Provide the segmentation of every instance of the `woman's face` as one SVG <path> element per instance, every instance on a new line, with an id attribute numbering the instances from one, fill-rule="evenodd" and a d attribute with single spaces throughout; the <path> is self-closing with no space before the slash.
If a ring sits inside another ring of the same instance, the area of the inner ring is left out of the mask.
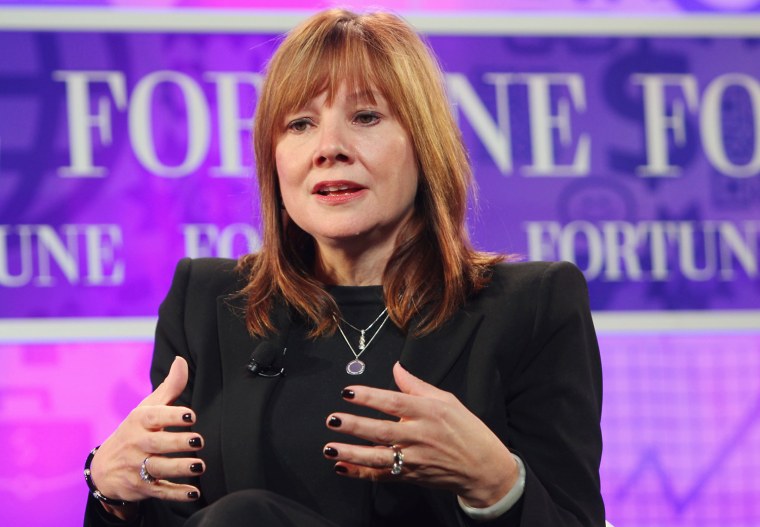
<path id="1" fill-rule="evenodd" d="M 361 94 L 349 93 L 344 83 L 329 106 L 326 92 L 319 94 L 302 109 L 286 115 L 276 144 L 275 156 L 283 202 L 290 218 L 305 231 L 313 236 L 320 248 L 334 247 L 353 248 L 357 250 L 380 247 L 392 248 L 399 230 L 405 220 L 412 214 L 418 180 L 417 165 L 410 137 L 392 113 L 387 102 L 379 92 L 373 92 L 374 104 Z"/>

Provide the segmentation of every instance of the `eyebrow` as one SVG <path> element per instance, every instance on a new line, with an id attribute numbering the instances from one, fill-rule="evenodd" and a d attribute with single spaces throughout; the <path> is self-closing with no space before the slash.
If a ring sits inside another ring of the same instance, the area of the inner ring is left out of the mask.
<path id="1" fill-rule="evenodd" d="M 347 95 L 348 99 L 354 102 L 360 101 L 377 102 L 380 100 L 385 100 L 383 96 L 379 91 L 375 90 L 364 90 Z"/>
<path id="2" fill-rule="evenodd" d="M 376 90 L 362 90 L 349 94 L 347 97 L 351 103 L 366 102 L 376 104 L 383 102 L 388 103 L 380 91 Z M 315 97 L 308 100 L 306 104 L 303 107 L 284 112 L 284 117 L 287 121 L 294 113 L 298 113 L 307 109 L 310 107 L 316 97 Z"/>

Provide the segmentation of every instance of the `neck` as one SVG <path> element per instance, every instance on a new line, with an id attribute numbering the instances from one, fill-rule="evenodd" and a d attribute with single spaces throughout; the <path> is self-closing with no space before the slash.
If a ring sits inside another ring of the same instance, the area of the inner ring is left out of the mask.
<path id="1" fill-rule="evenodd" d="M 356 286 L 381 285 L 384 271 L 391 252 L 383 247 L 374 247 L 356 254 L 343 248 L 329 247 L 318 245 L 315 266 L 315 274 L 319 280 L 326 284 Z"/>

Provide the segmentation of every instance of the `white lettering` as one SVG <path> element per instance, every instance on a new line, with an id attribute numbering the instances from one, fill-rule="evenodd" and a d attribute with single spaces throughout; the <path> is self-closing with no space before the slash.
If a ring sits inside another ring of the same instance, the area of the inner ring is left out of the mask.
<path id="1" fill-rule="evenodd" d="M 465 75 L 457 73 L 447 73 L 446 78 L 450 101 L 454 107 L 459 109 L 468 120 L 476 134 L 488 152 L 502 175 L 506 175 L 512 172 L 513 167 L 512 162 L 511 141 L 508 110 L 508 100 L 506 94 L 506 77 L 487 76 L 489 81 L 493 81 L 497 89 L 497 104 L 501 104 L 498 116 L 498 122 L 494 122 L 485 106 L 473 88 Z"/>
<path id="2" fill-rule="evenodd" d="M 54 279 L 51 273 L 50 256 L 54 257 L 55 262 L 69 283 L 76 283 L 79 273 L 77 257 L 78 253 L 77 232 L 72 225 L 64 225 L 61 230 L 66 240 L 65 245 L 54 229 L 48 225 L 40 225 L 33 228 L 37 239 L 39 271 L 37 279 L 38 284 L 45 286 L 54 285 Z"/>
<path id="3" fill-rule="evenodd" d="M 126 83 L 123 73 L 116 71 L 53 71 L 53 80 L 65 82 L 68 121 L 70 165 L 59 169 L 59 174 L 63 177 L 104 177 L 107 172 L 107 168 L 94 165 L 92 140 L 89 130 L 94 127 L 98 130 L 101 144 L 108 147 L 112 142 L 111 104 L 104 95 L 97 100 L 98 112 L 90 114 L 90 86 L 94 83 L 106 83 L 117 109 L 124 110 L 127 106 Z"/>
<path id="4" fill-rule="evenodd" d="M 747 221 L 742 224 L 744 233 L 743 237 L 735 224 L 728 222 L 719 222 L 717 227 L 720 243 L 720 261 L 721 277 L 730 281 L 734 276 L 734 270 L 733 259 L 735 258 L 748 276 L 758 276 L 758 243 L 757 245 L 759 223 Z"/>
<path id="5" fill-rule="evenodd" d="M 525 223 L 528 239 L 528 258 L 532 261 L 554 261 L 559 258 L 556 252 L 556 246 L 558 242 L 562 228 L 560 222 L 546 221 L 534 221 Z"/>
<path id="6" fill-rule="evenodd" d="M 585 221 L 574 221 L 564 225 L 550 221 L 535 221 L 524 224 L 527 235 L 528 253 L 530 260 L 567 260 L 579 266 L 590 281 L 599 277 L 612 282 L 635 281 L 665 281 L 673 271 L 690 281 L 704 281 L 714 279 L 732 281 L 739 270 L 752 279 L 759 275 L 760 221 L 746 221 L 738 225 L 727 221 L 692 222 L 688 221 L 646 221 L 635 223 L 619 221 L 604 221 L 596 223 Z"/>
<path id="7" fill-rule="evenodd" d="M 11 270 L 12 264 L 10 256 L 11 251 L 11 247 L 15 245 L 11 237 L 12 231 L 11 226 L 5 225 L 0 225 L 0 286 L 7 287 L 20 287 L 29 283 L 33 274 L 33 255 L 31 230 L 25 226 L 20 226 L 17 230 L 19 261 L 16 266 L 19 270 L 18 274 L 13 274 Z"/>
<path id="8" fill-rule="evenodd" d="M 632 223 L 620 221 L 612 221 L 603 223 L 602 228 L 604 241 L 605 279 L 609 281 L 621 281 L 624 275 L 621 263 L 624 261 L 627 279 L 635 281 L 641 280 L 642 272 L 637 252 L 639 237 L 639 232 Z"/>
<path id="9" fill-rule="evenodd" d="M 704 224 L 701 239 L 697 239 L 697 227 L 694 222 L 678 222 L 679 238 L 678 251 L 680 267 L 685 277 L 694 281 L 706 281 L 715 276 L 717 266 L 716 247 L 714 233 L 714 225 L 708 222 Z M 703 248 L 700 254 L 696 253 L 700 244 Z M 697 263 L 700 259 L 704 263 L 701 269 Z"/>
<path id="10" fill-rule="evenodd" d="M 754 176 L 760 172 L 760 84 L 753 78 L 747 75 L 739 74 L 726 74 L 715 79 L 707 88 L 704 93 L 700 118 L 700 128 L 705 154 L 712 165 L 725 175 L 738 178 Z M 748 94 L 752 109 L 754 145 L 752 158 L 744 165 L 735 164 L 729 159 L 725 149 L 723 137 L 723 96 L 726 90 L 733 86 L 744 88 Z"/>
<path id="11" fill-rule="evenodd" d="M 254 227 L 248 224 L 240 223 L 234 223 L 221 228 L 213 224 L 185 224 L 181 227 L 185 243 L 185 255 L 193 258 L 210 257 L 236 258 L 240 256 L 258 251 L 261 246 L 260 236 Z"/>
<path id="12" fill-rule="evenodd" d="M 120 227 L 116 225 L 87 225 L 85 229 L 87 273 L 85 278 L 88 285 L 120 285 L 124 282 L 125 274 L 125 262 L 118 255 L 122 248 L 123 241 Z"/>
<path id="13" fill-rule="evenodd" d="M 246 177 L 249 173 L 243 164 L 241 155 L 242 149 L 241 132 L 250 137 L 253 121 L 253 116 L 240 117 L 240 105 L 239 88 L 240 84 L 253 86 L 258 94 L 263 80 L 263 75 L 255 73 L 227 72 L 208 72 L 203 78 L 216 84 L 220 153 L 221 166 L 212 168 L 211 171 L 212 175 L 223 177 Z"/>
<path id="14" fill-rule="evenodd" d="M 686 138 L 684 99 L 690 111 L 696 111 L 698 107 L 698 96 L 697 81 L 693 75 L 670 74 L 633 74 L 632 83 L 643 87 L 643 97 L 644 109 L 647 164 L 637 168 L 639 172 L 644 177 L 670 177 L 677 176 L 679 172 L 678 167 L 671 165 L 668 155 L 668 131 L 672 131 L 674 143 L 680 146 L 685 144 Z M 665 93 L 668 87 L 678 88 L 683 92 L 684 100 L 676 99 L 671 103 L 672 113 L 668 114 Z"/>
<path id="15" fill-rule="evenodd" d="M 56 227 L 49 225 L 0 225 L 0 287 L 23 287 L 31 284 L 42 287 L 52 287 L 61 282 L 71 285 L 108 286 L 122 285 L 125 277 L 125 264 L 122 254 L 122 234 L 119 225 L 67 225 Z"/>
<path id="16" fill-rule="evenodd" d="M 557 165 L 556 156 L 556 146 L 553 138 L 556 131 L 561 145 L 568 148 L 573 144 L 570 114 L 570 105 L 576 112 L 585 113 L 586 106 L 585 89 L 583 79 L 579 74 L 522 74 L 515 77 L 524 81 L 528 89 L 528 96 L 533 164 L 525 168 L 526 175 L 543 176 L 585 176 L 589 174 L 591 141 L 588 134 L 582 134 L 578 139 L 572 165 Z M 558 86 L 566 87 L 571 98 L 557 98 L 557 113 L 552 113 L 552 104 L 551 89 Z"/>
<path id="17" fill-rule="evenodd" d="M 591 222 L 578 220 L 569 223 L 562 229 L 559 240 L 559 256 L 561 260 L 573 262 L 581 268 L 590 281 L 594 279 L 600 274 L 604 263 L 603 238 L 600 232 Z"/>
<path id="18" fill-rule="evenodd" d="M 143 77 L 134 89 L 129 109 L 129 134 L 136 156 L 143 166 L 158 176 L 169 177 L 184 177 L 198 168 L 205 158 L 209 147 L 210 133 L 210 118 L 203 93 L 192 78 L 182 73 L 170 71 L 157 71 Z M 184 100 L 187 120 L 187 149 L 185 157 L 179 165 L 171 166 L 164 164 L 158 157 L 154 143 L 152 104 L 157 85 L 166 83 L 174 84 L 178 87 Z"/>

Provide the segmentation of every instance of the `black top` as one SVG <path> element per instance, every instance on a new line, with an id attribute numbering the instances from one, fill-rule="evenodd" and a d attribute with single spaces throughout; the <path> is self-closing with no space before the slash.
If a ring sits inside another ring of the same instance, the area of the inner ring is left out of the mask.
<path id="1" fill-rule="evenodd" d="M 294 323 L 287 337 L 287 350 L 284 362 L 285 373 L 270 401 L 265 428 L 270 431 L 264 439 L 267 453 L 264 469 L 269 489 L 301 503 L 340 525 L 372 524 L 371 496 L 372 486 L 370 482 L 337 475 L 333 469 L 334 462 L 323 457 L 322 450 L 326 443 L 333 441 L 360 444 L 364 441 L 328 428 L 324 423 L 332 412 L 345 412 L 377 418 L 390 418 L 376 411 L 348 403 L 340 396 L 342 388 L 355 384 L 386 388 L 393 387 L 392 365 L 399 359 L 405 336 L 389 319 L 359 358 L 367 366 L 361 375 L 349 375 L 346 370 L 347 364 L 355 358 L 340 332 L 324 338 L 308 339 L 308 327 L 303 323 Z M 328 288 L 339 307 L 344 319 L 357 328 L 367 328 L 383 310 L 382 288 L 378 286 L 361 287 L 339 286 Z M 358 345 L 360 333 L 341 321 L 341 326 L 355 352 L 359 353 Z M 365 333 L 367 343 L 384 321 L 382 317 Z"/>

